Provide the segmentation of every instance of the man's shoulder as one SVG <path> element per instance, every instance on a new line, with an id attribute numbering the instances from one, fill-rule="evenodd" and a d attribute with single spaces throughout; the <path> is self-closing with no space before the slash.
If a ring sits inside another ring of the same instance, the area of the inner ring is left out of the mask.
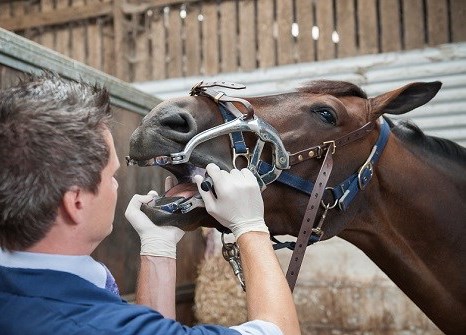
<path id="1" fill-rule="evenodd" d="M 182 325 L 174 320 L 164 318 L 160 313 L 145 306 L 127 303 L 111 293 L 68 273 L 61 274 L 51 270 L 25 270 L 17 269 L 13 271 L 3 268 L 1 274 L 9 273 L 6 278 L 0 279 L 0 329 L 5 330 L 7 334 L 44 334 L 57 333 L 53 330 L 60 329 L 60 333 L 88 334 L 162 334 L 173 335 L 182 334 L 239 335 L 237 331 L 224 327 L 212 325 L 201 325 L 190 328 Z M 23 277 L 28 276 L 27 282 Z"/>

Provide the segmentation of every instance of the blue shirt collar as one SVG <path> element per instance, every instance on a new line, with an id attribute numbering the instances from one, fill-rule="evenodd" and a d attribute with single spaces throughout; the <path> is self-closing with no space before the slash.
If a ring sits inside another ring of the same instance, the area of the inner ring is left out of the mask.
<path id="1" fill-rule="evenodd" d="M 66 272 L 76 275 L 88 281 L 101 288 L 105 288 L 105 286 L 107 275 L 104 265 L 96 261 L 90 256 L 85 255 L 81 256 L 63 255 L 39 253 L 17 251 L 11 252 L 0 250 L 0 266 L 14 268 L 37 269 L 45 269 Z"/>

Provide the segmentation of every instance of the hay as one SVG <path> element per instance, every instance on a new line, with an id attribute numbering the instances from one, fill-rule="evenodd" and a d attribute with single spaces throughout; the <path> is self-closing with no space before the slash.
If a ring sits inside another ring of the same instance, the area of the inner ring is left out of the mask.
<path id="1" fill-rule="evenodd" d="M 305 266 L 294 290 L 294 299 L 297 309 L 303 335 L 310 334 L 346 334 L 351 335 L 368 334 L 411 335 L 415 334 L 432 335 L 443 334 L 391 281 L 378 270 L 379 274 L 366 270 L 369 275 L 355 274 L 351 269 L 347 269 L 349 264 L 354 264 L 350 256 L 343 254 L 348 251 L 338 245 L 338 257 L 324 258 L 325 261 L 331 259 L 335 266 L 336 271 L 329 271 L 330 266 L 320 267 L 321 271 L 306 271 Z M 245 296 L 229 265 L 216 248 L 216 255 L 207 257 L 200 266 L 195 293 L 195 314 L 200 323 L 210 323 L 228 326 L 239 324 L 247 320 Z M 288 256 L 278 254 L 284 269 L 288 264 Z"/>
<path id="2" fill-rule="evenodd" d="M 237 325 L 247 321 L 245 295 L 235 277 L 229 265 L 221 255 L 216 255 L 205 260 L 200 266 L 199 271 L 199 275 L 197 279 L 195 293 L 195 314 L 197 319 L 202 323 L 208 323 L 219 324 L 227 326 Z"/>

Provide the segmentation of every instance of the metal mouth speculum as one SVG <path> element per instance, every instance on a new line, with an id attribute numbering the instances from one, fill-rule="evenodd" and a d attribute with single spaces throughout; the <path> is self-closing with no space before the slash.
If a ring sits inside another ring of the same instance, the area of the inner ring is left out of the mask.
<path id="1" fill-rule="evenodd" d="M 283 169 L 289 169 L 289 155 L 284 146 L 277 131 L 271 126 L 263 120 L 255 116 L 248 119 L 244 117 L 239 117 L 233 120 L 206 130 L 194 136 L 186 145 L 183 151 L 163 156 L 159 156 L 146 160 L 138 160 L 132 159 L 128 156 L 126 157 L 127 165 L 150 166 L 164 166 L 170 164 L 176 165 L 189 162 L 191 156 L 195 148 L 200 144 L 219 136 L 229 134 L 235 132 L 250 132 L 255 133 L 258 137 L 256 144 L 251 154 L 248 167 L 256 176 L 260 185 L 261 189 L 265 189 L 265 186 L 277 179 Z M 273 155 L 272 169 L 264 175 L 259 175 L 258 170 L 258 165 L 262 151 L 266 142 L 272 144 L 272 157 Z"/>
<path id="2" fill-rule="evenodd" d="M 206 130 L 194 136 L 186 145 L 183 151 L 169 155 L 157 156 L 147 160 L 137 160 L 126 157 L 127 165 L 137 165 L 142 167 L 153 166 L 163 166 L 171 164 L 175 165 L 189 163 L 190 158 L 195 148 L 200 144 L 219 136 L 230 134 L 234 132 L 251 132 L 257 135 L 257 142 L 248 159 L 248 169 L 251 170 L 256 177 L 262 191 L 269 184 L 277 179 L 283 170 L 289 168 L 289 155 L 284 146 L 277 131 L 267 123 L 261 119 L 255 116 L 248 118 L 242 116 L 233 120 Z M 183 197 L 175 198 L 166 198 L 169 202 L 155 205 L 155 209 L 171 214 L 178 213 L 186 213 L 198 207 L 205 207 L 201 195 L 197 194 L 188 199 Z M 261 175 L 258 167 L 260 162 L 260 158 L 266 142 L 271 143 L 272 153 L 272 168 L 267 172 Z M 233 156 L 233 165 L 235 160 L 235 156 Z"/>

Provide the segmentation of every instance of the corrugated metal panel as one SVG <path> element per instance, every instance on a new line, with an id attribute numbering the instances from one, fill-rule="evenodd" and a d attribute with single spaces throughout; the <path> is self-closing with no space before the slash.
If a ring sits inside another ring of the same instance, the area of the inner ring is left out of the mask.
<path id="1" fill-rule="evenodd" d="M 422 128 L 426 133 L 450 139 L 466 147 L 466 43 L 446 44 L 439 47 L 412 51 L 363 56 L 351 58 L 283 66 L 275 68 L 244 73 L 230 73 L 217 75 L 213 77 L 192 77 L 134 84 L 140 89 L 163 99 L 187 94 L 193 84 L 201 80 L 211 81 L 222 80 L 237 82 L 245 84 L 247 89 L 235 95 L 251 96 L 277 94 L 292 90 L 309 80 L 322 79 L 346 80 L 359 85 L 365 89 L 369 96 L 375 96 L 381 93 L 391 90 L 413 81 L 433 81 L 438 80 L 443 82 L 442 89 L 431 102 L 402 117 L 410 119 Z"/>

